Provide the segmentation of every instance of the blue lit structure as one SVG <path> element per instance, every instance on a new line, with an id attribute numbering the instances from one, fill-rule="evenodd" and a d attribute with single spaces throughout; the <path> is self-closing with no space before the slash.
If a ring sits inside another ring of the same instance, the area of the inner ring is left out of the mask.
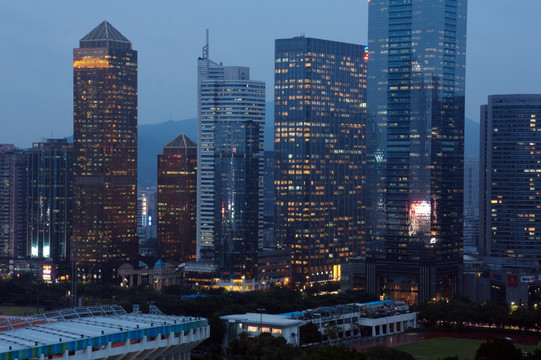
<path id="1" fill-rule="evenodd" d="M 175 359 L 184 360 L 190 359 L 190 351 L 211 335 L 207 319 L 163 315 L 160 311 L 149 314 L 128 313 L 119 306 L 96 306 L 65 309 L 24 317 L 0 320 L 0 360 L 12 360 L 39 359 L 57 357 L 73 360 L 86 359 L 106 359 L 127 356 L 131 359 L 155 359 L 170 355 Z"/>
<path id="2" fill-rule="evenodd" d="M 370 292 L 413 303 L 433 298 L 456 296 L 461 289 L 463 226 L 463 177 L 466 14 L 467 0 L 424 1 L 420 0 L 393 1 L 389 0 L 371 0 L 369 4 L 368 124 L 367 129 L 367 194 L 367 288 Z"/>

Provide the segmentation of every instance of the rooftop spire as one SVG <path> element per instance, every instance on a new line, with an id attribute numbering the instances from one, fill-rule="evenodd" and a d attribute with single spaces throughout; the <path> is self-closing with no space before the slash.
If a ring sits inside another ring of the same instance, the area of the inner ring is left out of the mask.
<path id="1" fill-rule="evenodd" d="M 126 47 L 131 47 L 131 42 L 115 28 L 105 20 L 96 27 L 80 40 L 80 48 L 97 47 L 109 47 L 113 43 L 123 48 Z"/>
<path id="2" fill-rule="evenodd" d="M 209 30 L 207 27 L 206 32 L 206 44 L 203 48 L 203 50 L 202 59 L 207 60 L 209 59 Z"/>

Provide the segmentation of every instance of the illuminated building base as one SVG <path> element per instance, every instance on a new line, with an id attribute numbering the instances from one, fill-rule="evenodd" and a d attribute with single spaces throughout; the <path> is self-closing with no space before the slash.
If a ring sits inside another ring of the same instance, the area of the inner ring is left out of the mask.
<path id="1" fill-rule="evenodd" d="M 462 292 L 462 277 L 463 267 L 461 262 L 438 263 L 424 264 L 413 262 L 400 262 L 368 260 L 366 267 L 366 273 L 367 291 L 385 298 L 390 298 L 412 304 L 433 299 L 444 299 L 454 298 Z"/>

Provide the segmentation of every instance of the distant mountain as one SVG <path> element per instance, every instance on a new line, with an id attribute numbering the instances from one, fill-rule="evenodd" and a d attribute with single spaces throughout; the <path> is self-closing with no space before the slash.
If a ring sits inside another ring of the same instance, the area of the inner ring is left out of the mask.
<path id="1" fill-rule="evenodd" d="M 138 186 L 145 187 L 156 186 L 157 182 L 157 155 L 162 153 L 162 149 L 168 142 L 172 140 L 182 132 L 195 142 L 197 142 L 197 118 L 192 118 L 183 120 L 170 120 L 165 122 L 154 124 L 140 124 L 138 128 Z M 274 107 L 272 102 L 266 102 L 266 119 L 264 133 L 264 149 L 273 151 L 274 121 Z"/>
<path id="2" fill-rule="evenodd" d="M 197 141 L 197 118 L 191 118 L 183 120 L 170 120 L 165 122 L 154 124 L 140 124 L 138 130 L 138 183 L 140 187 L 156 186 L 157 180 L 157 155 L 162 153 L 162 147 L 181 133 L 185 134 L 196 143 Z M 479 157 L 479 141 L 480 127 L 479 123 L 466 117 L 465 122 L 465 155 Z M 266 119 L 264 131 L 264 149 L 267 151 L 273 151 L 274 123 L 274 107 L 272 102 L 266 102 Z"/>
<path id="3" fill-rule="evenodd" d="M 188 119 L 177 121 L 170 120 L 165 122 L 154 124 L 140 124 L 138 127 L 138 187 L 145 187 L 156 186 L 157 182 L 157 155 L 162 153 L 163 147 L 182 132 L 195 142 L 197 139 L 197 118 Z"/>

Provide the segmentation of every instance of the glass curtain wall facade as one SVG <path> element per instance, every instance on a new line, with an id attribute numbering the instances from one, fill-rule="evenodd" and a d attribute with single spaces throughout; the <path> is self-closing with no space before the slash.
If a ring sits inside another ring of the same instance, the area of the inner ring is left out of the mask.
<path id="1" fill-rule="evenodd" d="M 263 244 L 263 134 L 265 111 L 265 82 L 250 80 L 249 67 L 223 66 L 208 59 L 208 44 L 203 56 L 198 61 L 198 161 L 197 178 L 198 184 L 197 219 L 197 261 L 215 266 L 221 278 L 239 278 L 244 277 L 252 279 L 256 276 L 257 252 Z"/>
<path id="2" fill-rule="evenodd" d="M 419 0 L 373 0 L 369 2 L 368 129 L 368 185 L 367 283 L 368 291 L 411 303 L 437 297 L 452 297 L 460 290 L 463 227 L 464 88 L 465 84 L 466 0 L 423 1 Z"/>
<path id="3" fill-rule="evenodd" d="M 27 227 L 26 205 L 27 187 L 27 154 L 26 150 L 16 148 L 11 144 L 0 144 L 0 257 L 12 259 L 25 258 L 27 249 L 26 235 Z"/>
<path id="4" fill-rule="evenodd" d="M 303 37 L 275 40 L 275 141 L 274 146 L 275 168 L 275 243 L 290 248 L 292 260 L 292 279 L 299 283 L 335 280 L 340 278 L 340 264 L 347 262 L 351 257 L 364 254 L 364 226 L 362 218 L 363 207 L 364 161 L 364 126 L 366 106 L 366 73 L 367 51 L 365 46 Z"/>
<path id="5" fill-rule="evenodd" d="M 488 97 L 488 104 L 481 107 L 480 196 L 480 230 L 479 253 L 485 256 L 508 261 L 515 268 L 519 265 L 538 269 L 541 258 L 541 228 L 538 223 L 541 216 L 541 133 L 537 122 L 541 117 L 541 94 L 495 95 Z"/>
<path id="6" fill-rule="evenodd" d="M 197 145 L 184 134 L 180 134 L 163 148 L 163 154 L 158 155 L 158 218 L 157 245 L 158 257 L 165 261 L 183 262 L 196 260 L 196 216 L 197 194 Z"/>
<path id="7" fill-rule="evenodd" d="M 51 258 L 56 265 L 69 258 L 69 247 L 71 232 L 71 217 L 73 185 L 72 181 L 73 163 L 73 144 L 69 144 L 66 139 L 49 139 L 45 142 L 34 143 L 32 148 L 28 149 L 28 178 L 29 182 L 28 195 L 28 242 L 29 258 Z"/>
<path id="8" fill-rule="evenodd" d="M 72 244 L 83 280 L 105 280 L 114 274 L 114 267 L 120 263 L 137 261 L 139 245 L 136 231 L 137 203 L 137 52 L 132 49 L 131 42 L 105 21 L 80 40 L 80 48 L 74 49 L 73 71 L 74 75 L 74 192 Z"/>

